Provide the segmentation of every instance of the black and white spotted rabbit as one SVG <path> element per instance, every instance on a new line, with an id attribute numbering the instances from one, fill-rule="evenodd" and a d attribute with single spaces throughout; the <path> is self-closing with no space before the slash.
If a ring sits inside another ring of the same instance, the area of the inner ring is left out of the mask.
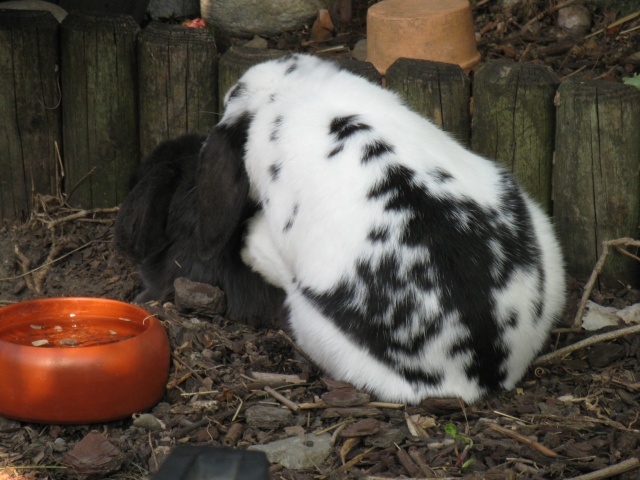
<path id="1" fill-rule="evenodd" d="M 228 171 L 228 167 L 238 168 L 226 162 L 216 163 L 217 159 L 227 158 L 223 152 L 214 149 L 226 147 L 226 143 L 207 146 L 207 166 L 199 167 L 199 155 L 205 136 L 187 135 L 167 141 L 158 146 L 132 176 L 130 190 L 116 219 L 114 239 L 117 250 L 134 261 L 144 284 L 144 290 L 135 298 L 136 303 L 152 300 L 165 301 L 173 297 L 173 282 L 178 277 L 219 286 L 226 294 L 227 304 L 226 317 L 253 325 L 276 324 L 284 297 L 282 291 L 270 285 L 243 263 L 240 255 L 247 219 L 255 213 L 258 205 L 249 199 L 246 192 L 236 192 L 247 182 L 234 180 L 239 174 L 244 175 L 244 169 L 240 165 L 240 172 Z M 235 199 L 234 212 L 216 212 L 217 216 L 208 214 L 203 220 L 199 205 L 205 205 L 208 210 L 222 197 L 229 196 Z M 209 239 L 206 245 L 200 243 L 203 221 L 211 222 L 206 228 L 219 231 L 218 236 Z M 208 177 L 220 175 L 216 180 L 216 188 L 209 188 Z M 226 222 L 229 217 L 234 217 L 233 223 Z"/>
<path id="2" fill-rule="evenodd" d="M 513 388 L 544 343 L 564 304 L 565 291 L 562 255 L 548 218 L 499 166 L 464 149 L 444 132 L 403 105 L 402 101 L 394 94 L 316 57 L 296 55 L 253 66 L 225 96 L 225 114 L 204 145 L 202 163 L 218 162 L 210 147 L 226 141 L 226 162 L 245 164 L 250 196 L 262 206 L 251 222 L 242 259 L 271 283 L 285 290 L 288 319 L 296 341 L 329 375 L 375 393 L 382 400 L 415 403 L 432 396 L 458 396 L 471 403 L 491 391 Z M 225 210 L 244 201 L 240 188 Z M 216 230 L 204 230 L 203 243 L 219 234 Z"/>

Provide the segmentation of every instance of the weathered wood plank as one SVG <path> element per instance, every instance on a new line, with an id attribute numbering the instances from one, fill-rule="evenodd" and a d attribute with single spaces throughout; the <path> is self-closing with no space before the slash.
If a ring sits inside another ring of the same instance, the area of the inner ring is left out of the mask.
<path id="1" fill-rule="evenodd" d="M 457 65 L 421 60 L 400 58 L 387 69 L 386 77 L 387 87 L 395 91 L 401 95 L 412 109 L 429 119 L 441 128 L 451 134 L 464 145 L 468 146 L 470 134 L 470 81 L 461 68 Z"/>
<path id="2" fill-rule="evenodd" d="M 58 186 L 58 163 L 55 144 L 61 145 L 61 122 L 59 64 L 59 25 L 53 16 L 46 12 L 22 11 L 2 11 L 0 18 L 0 98 L 0 217 L 0 221 L 25 221 L 33 208 L 32 202 L 35 194 L 55 194 Z"/>
<path id="3" fill-rule="evenodd" d="M 570 80 L 560 86 L 556 100 L 557 107 L 556 150 L 554 177 L 555 189 L 554 214 L 569 270 L 573 274 L 583 278 L 590 274 L 601 252 L 602 241 L 624 237 L 637 237 L 640 218 L 640 90 L 626 85 L 595 81 Z M 600 278 L 609 287 L 616 288 L 620 282 L 637 286 L 640 263 L 624 255 L 614 254 L 608 258 Z"/>
<path id="4" fill-rule="evenodd" d="M 138 38 L 140 129 L 140 143 L 141 157 L 146 157 L 160 142 L 188 133 L 208 133 L 218 121 L 218 102 L 217 53 L 215 40 L 206 29 L 197 29 L 161 23 L 151 23 L 141 33 Z"/>
<path id="5" fill-rule="evenodd" d="M 139 28 L 131 17 L 123 15 L 90 14 L 74 11 L 62 22 L 61 45 L 62 83 L 64 157 L 66 166 L 66 188 L 72 204 L 82 207 L 108 207 L 120 203 L 127 193 L 129 174 L 138 163 L 139 155 L 137 86 L 135 44 Z"/>
<path id="6" fill-rule="evenodd" d="M 551 213 L 551 186 L 555 125 L 555 110 L 553 104 L 553 99 L 559 84 L 559 79 L 548 67 L 527 63 L 517 63 L 502 60 L 487 62 L 475 75 L 473 91 L 474 103 L 472 142 L 473 151 L 502 163 L 508 170 L 512 172 L 520 184 L 547 212 Z"/>

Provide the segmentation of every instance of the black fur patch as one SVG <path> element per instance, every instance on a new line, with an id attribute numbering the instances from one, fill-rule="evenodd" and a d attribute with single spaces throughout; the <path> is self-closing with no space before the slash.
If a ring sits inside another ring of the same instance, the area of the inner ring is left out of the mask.
<path id="1" fill-rule="evenodd" d="M 281 163 L 277 163 L 270 165 L 268 168 L 269 175 L 272 181 L 274 181 L 278 180 L 281 171 L 282 165 Z"/>
<path id="2" fill-rule="evenodd" d="M 291 214 L 285 225 L 283 229 L 283 232 L 288 232 L 292 228 L 299 211 L 299 204 L 295 204 Z"/>
<path id="3" fill-rule="evenodd" d="M 280 115 L 274 119 L 273 124 L 273 129 L 270 135 L 270 141 L 276 141 L 279 139 L 280 131 L 283 121 L 283 117 Z"/>
<path id="4" fill-rule="evenodd" d="M 444 183 L 454 178 L 452 174 L 449 172 L 445 170 L 440 168 L 437 168 L 429 172 L 429 175 L 433 177 L 438 183 Z"/>
<path id="5" fill-rule="evenodd" d="M 389 227 L 375 227 L 370 231 L 367 238 L 373 242 L 383 242 L 389 239 L 390 235 Z"/>
<path id="6" fill-rule="evenodd" d="M 291 64 L 286 70 L 284 75 L 288 75 L 292 73 L 298 68 L 297 61 L 293 60 Z"/>
<path id="7" fill-rule="evenodd" d="M 385 154 L 394 152 L 394 147 L 386 142 L 382 140 L 374 140 L 372 143 L 368 144 L 364 147 L 363 151 L 362 164 L 367 163 L 373 159 L 381 156 Z"/>
<path id="8" fill-rule="evenodd" d="M 369 198 L 383 200 L 386 210 L 402 213 L 408 218 L 400 233 L 401 242 L 409 247 L 421 247 L 430 253 L 412 265 L 401 265 L 398 257 L 392 252 L 377 260 L 362 258 L 356 263 L 357 277 L 353 280 L 346 279 L 331 290 L 319 292 L 306 288 L 302 290 L 305 296 L 355 342 L 368 348 L 371 354 L 385 363 L 393 364 L 394 355 L 411 356 L 422 350 L 427 342 L 442 331 L 444 321 L 454 317 L 470 332 L 451 348 L 450 355 L 463 354 L 472 357 L 466 375 L 487 390 L 498 390 L 505 379 L 503 367 L 508 351 L 501 339 L 502 327 L 494 317 L 495 303 L 489 292 L 505 287 L 517 269 L 537 271 L 541 255 L 539 247 L 531 237 L 532 222 L 523 199 L 512 179 L 506 174 L 501 178 L 503 212 L 494 211 L 469 200 L 443 198 L 432 195 L 424 184 L 418 182 L 414 171 L 402 166 L 388 167 L 385 177 L 369 191 Z M 441 308 L 410 338 L 393 338 L 393 334 L 414 324 L 415 316 L 423 313 L 422 297 L 437 294 Z M 441 373 L 397 366 L 397 371 L 411 382 L 437 384 L 442 378 Z M 498 245 L 506 257 L 498 266 L 491 245 Z M 368 236 L 375 240 L 379 233 L 374 230 Z M 414 296 L 411 291 L 419 290 L 423 295 Z"/>
<path id="9" fill-rule="evenodd" d="M 238 82 L 233 88 L 230 93 L 228 97 L 228 101 L 232 101 L 231 100 L 242 96 L 246 93 L 247 87 L 243 82 Z"/>
<path id="10" fill-rule="evenodd" d="M 371 126 L 365 123 L 360 123 L 358 115 L 348 115 L 350 116 L 337 117 L 332 120 L 329 128 L 330 134 L 335 135 L 338 140 L 343 140 L 360 131 L 366 131 L 371 130 Z"/>
<path id="11" fill-rule="evenodd" d="M 344 148 L 344 144 L 343 145 L 342 143 L 338 145 L 328 154 L 328 158 L 332 158 L 341 152 Z"/>

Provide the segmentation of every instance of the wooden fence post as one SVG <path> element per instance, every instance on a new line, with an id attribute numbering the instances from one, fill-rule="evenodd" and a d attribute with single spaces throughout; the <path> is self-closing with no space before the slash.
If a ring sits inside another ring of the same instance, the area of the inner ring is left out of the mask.
<path id="1" fill-rule="evenodd" d="M 401 58 L 394 62 L 387 71 L 386 76 L 387 87 L 399 93 L 411 108 L 433 122 L 445 131 L 449 132 L 463 145 L 468 146 L 470 133 L 470 113 L 469 109 L 470 93 L 470 81 L 461 68 L 457 65 L 421 60 Z"/>
<path id="2" fill-rule="evenodd" d="M 138 54 L 140 133 L 140 152 L 143 159 L 161 142 L 186 133 L 208 133 L 218 121 L 217 51 L 214 37 L 205 29 L 198 29 L 160 23 L 151 23 L 138 36 Z"/>
<path id="3" fill-rule="evenodd" d="M 482 155 L 498 161 L 511 171 L 520 184 L 547 212 L 551 214 L 552 200 L 551 186 L 555 125 L 555 112 L 553 101 L 559 82 L 557 76 L 547 67 L 539 65 L 499 60 L 489 62 L 479 69 L 474 78 L 473 96 L 474 102 L 472 141 L 472 149 Z"/>
<path id="4" fill-rule="evenodd" d="M 58 186 L 58 162 L 55 144 L 60 145 L 61 123 L 59 70 L 59 26 L 57 20 L 47 12 L 27 11 L 3 11 L 0 17 L 0 125 L 0 216 L 0 221 L 26 221 L 33 207 L 32 202 L 34 194 L 55 194 Z"/>
<path id="5" fill-rule="evenodd" d="M 219 111 L 223 114 L 224 107 L 223 103 L 225 94 L 250 67 L 261 62 L 286 56 L 288 52 L 279 50 L 265 49 L 257 49 L 239 46 L 237 47 L 231 47 L 221 56 L 219 64 Z"/>
<path id="6" fill-rule="evenodd" d="M 626 85 L 603 82 L 572 79 L 561 84 L 556 98 L 557 114 L 556 152 L 554 173 L 555 195 L 554 215 L 569 271 L 580 277 L 587 278 L 601 253 L 602 241 L 625 237 L 637 237 L 640 213 L 640 90 Z M 612 288 L 619 286 L 618 281 L 637 286 L 640 262 L 623 255 L 616 254 L 609 256 L 599 279 Z"/>
<path id="7" fill-rule="evenodd" d="M 378 71 L 372 63 L 351 58 L 336 58 L 331 60 L 340 68 L 356 74 L 365 78 L 371 82 L 379 86 L 382 84 L 382 77 Z"/>
<path id="8" fill-rule="evenodd" d="M 127 193 L 130 172 L 138 165 L 139 154 L 135 41 L 139 28 L 133 19 L 126 15 L 89 14 L 76 11 L 68 15 L 62 24 L 61 45 L 62 71 L 63 133 L 66 169 L 66 189 L 72 204 L 83 207 L 109 207 L 119 204 Z"/>

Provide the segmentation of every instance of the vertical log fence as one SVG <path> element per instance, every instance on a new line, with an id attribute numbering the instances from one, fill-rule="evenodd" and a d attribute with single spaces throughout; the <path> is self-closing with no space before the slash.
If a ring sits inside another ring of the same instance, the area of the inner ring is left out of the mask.
<path id="1" fill-rule="evenodd" d="M 449 133 L 461 143 L 468 147 L 470 138 L 470 80 L 458 65 L 401 58 L 391 65 L 387 72 L 386 79 L 387 87 L 395 91 L 404 98 L 408 106 L 430 120 L 444 130 Z"/>
<path id="2" fill-rule="evenodd" d="M 141 31 L 129 17 L 71 13 L 60 28 L 50 14 L 14 11 L 0 14 L 0 117 L 4 125 L 0 132 L 0 222 L 25 221 L 32 208 L 33 193 L 56 194 L 60 170 L 54 144 L 61 145 L 65 176 L 64 191 L 73 206 L 102 207 L 118 205 L 124 197 L 130 172 L 160 141 L 186 133 L 206 133 L 216 124 L 226 90 L 253 64 L 288 54 L 282 51 L 232 47 L 218 58 L 215 43 L 208 31 L 152 23 Z M 457 66 L 425 61 L 400 59 L 387 71 L 386 86 L 400 94 L 407 104 L 480 154 L 504 164 L 514 174 L 524 189 L 554 216 L 570 274 L 585 278 L 593 268 L 603 240 L 621 237 L 638 237 L 640 210 L 640 91 L 630 86 L 593 81 L 569 80 L 561 83 L 552 71 L 542 66 L 490 60 L 476 74 L 472 82 Z M 610 261 L 600 279 L 608 286 L 639 283 L 638 262 L 620 254 Z M 349 60 L 337 60 L 342 66 L 380 84 L 381 78 L 370 64 Z"/>
<path id="3" fill-rule="evenodd" d="M 493 61 L 486 64 L 475 74 L 473 92 L 474 104 L 472 149 L 482 155 L 502 163 L 547 212 L 551 214 L 551 194 L 552 163 L 554 147 L 555 113 L 553 98 L 560 82 L 555 74 L 547 67 L 533 64 L 504 61 Z"/>
<path id="4" fill-rule="evenodd" d="M 140 121 L 140 148 L 141 158 L 145 158 L 161 141 L 187 133 L 209 132 L 218 121 L 218 100 L 217 53 L 215 41 L 212 35 L 205 29 L 196 29 L 160 23 L 152 23 L 141 32 L 138 38 L 139 107 Z"/>
<path id="5" fill-rule="evenodd" d="M 135 45 L 139 28 L 131 16 L 125 15 L 105 15 L 91 14 L 74 11 L 66 17 L 62 24 L 61 45 L 63 136 L 67 194 L 72 196 L 73 204 L 82 207 L 110 207 L 122 201 L 126 195 L 129 174 L 139 161 L 138 132 L 138 118 Z"/>
<path id="6" fill-rule="evenodd" d="M 581 277 L 588 276 L 602 250 L 602 241 L 624 237 L 637 237 L 640 214 L 640 90 L 626 85 L 592 81 L 571 80 L 561 84 L 556 99 L 557 109 L 556 150 L 554 178 L 556 190 L 554 214 L 558 233 L 563 243 L 566 260 L 573 273 Z M 609 258 L 600 276 L 600 280 L 611 287 L 617 287 L 619 281 L 637 286 L 640 263 L 622 255 L 614 255 Z"/>
<path id="7" fill-rule="evenodd" d="M 58 36 L 60 26 L 53 16 L 45 12 L 28 12 L 6 11 L 0 16 L 0 221 L 7 220 L 25 221 L 33 209 L 32 202 L 36 193 L 54 194 L 58 186 L 59 175 L 56 145 L 61 146 L 61 101 Z"/>

